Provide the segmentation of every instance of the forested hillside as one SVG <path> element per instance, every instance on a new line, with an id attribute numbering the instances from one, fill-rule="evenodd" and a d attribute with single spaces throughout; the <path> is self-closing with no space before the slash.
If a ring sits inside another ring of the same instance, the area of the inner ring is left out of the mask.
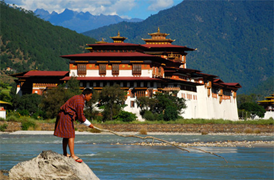
<path id="1" fill-rule="evenodd" d="M 6 70 L 7 66 L 19 72 L 35 69 L 44 70 L 69 70 L 68 61 L 58 56 L 62 55 L 85 52 L 85 45 L 88 43 L 94 43 L 96 40 L 65 28 L 53 25 L 35 16 L 33 12 L 22 9 L 23 8 L 10 7 L 1 0 L 1 16 L 0 21 L 1 25 L 0 40 L 1 51 L 0 55 L 1 63 L 1 70 Z"/>
<path id="2" fill-rule="evenodd" d="M 173 44 L 187 46 L 191 48 L 197 48 L 197 51 L 190 52 L 187 57 L 187 68 L 197 69 L 209 74 L 218 75 L 224 82 L 238 82 L 244 87 L 237 92 L 239 93 L 247 93 L 259 85 L 266 85 L 267 93 L 274 93 L 274 87 L 272 87 L 274 71 L 274 0 L 257 1 L 253 0 L 233 1 L 214 1 L 202 0 L 198 1 L 190 0 L 185 0 L 177 6 L 161 11 L 157 14 L 151 16 L 144 21 L 139 23 L 130 23 L 124 22 L 114 25 L 104 27 L 84 33 L 84 35 L 90 36 L 97 39 L 106 38 L 106 41 L 111 42 L 110 36 L 115 36 L 119 30 L 121 35 L 127 37 L 126 42 L 145 44 L 141 38 L 149 38 L 148 33 L 157 32 L 158 26 L 161 32 L 171 34 L 167 37 L 176 40 Z"/>

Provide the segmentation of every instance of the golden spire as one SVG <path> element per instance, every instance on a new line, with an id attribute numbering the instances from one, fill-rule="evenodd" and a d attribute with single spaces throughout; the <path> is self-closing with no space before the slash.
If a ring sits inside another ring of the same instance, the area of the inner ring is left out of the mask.
<path id="1" fill-rule="evenodd" d="M 123 43 L 125 39 L 128 39 L 126 37 L 122 37 L 121 38 L 120 33 L 119 30 L 117 36 L 111 37 L 110 38 L 114 40 L 114 43 Z"/>
<path id="2" fill-rule="evenodd" d="M 160 28 L 158 26 L 158 33 L 160 33 Z"/>

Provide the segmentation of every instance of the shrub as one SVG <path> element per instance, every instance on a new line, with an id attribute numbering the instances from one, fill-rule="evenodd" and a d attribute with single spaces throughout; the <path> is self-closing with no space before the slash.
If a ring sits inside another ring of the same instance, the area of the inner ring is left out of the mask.
<path id="1" fill-rule="evenodd" d="M 6 121 L 4 118 L 0 117 L 0 121 Z"/>
<path id="2" fill-rule="evenodd" d="M 103 118 L 102 116 L 96 116 L 95 119 L 97 122 L 102 122 Z"/>
<path id="3" fill-rule="evenodd" d="M 201 132 L 202 135 L 207 135 L 208 133 L 209 132 L 205 129 L 202 129 Z"/>
<path id="4" fill-rule="evenodd" d="M 261 132 L 262 131 L 258 128 L 257 128 L 253 130 L 255 132 L 253 133 L 260 134 Z"/>
<path id="5" fill-rule="evenodd" d="M 248 127 L 244 129 L 244 133 L 253 133 L 253 130 L 250 128 Z"/>
<path id="6" fill-rule="evenodd" d="M 151 121 L 155 120 L 155 118 L 154 114 L 150 111 L 145 111 L 143 117 L 144 118 L 149 121 Z"/>
<path id="7" fill-rule="evenodd" d="M 44 120 L 42 119 L 46 117 L 46 116 L 45 112 L 44 112 L 40 110 L 41 111 L 38 111 L 31 116 L 33 118 L 39 120 Z"/>
<path id="8" fill-rule="evenodd" d="M 135 114 L 128 112 L 124 111 L 120 111 L 120 113 L 116 116 L 114 118 L 115 120 L 119 120 L 125 122 L 131 122 L 135 120 L 136 120 L 137 116 Z"/>
<path id="9" fill-rule="evenodd" d="M 22 126 L 21 124 L 22 130 L 28 130 L 32 128 L 33 129 L 35 129 L 36 125 L 36 123 L 32 120 L 27 119 L 23 119 L 22 122 Z"/>
<path id="10" fill-rule="evenodd" d="M 154 113 L 156 114 L 154 114 L 155 120 L 159 120 L 157 121 L 163 120 L 163 114 Z"/>
<path id="11" fill-rule="evenodd" d="M 7 124 L 4 124 L 0 126 L 0 131 L 4 132 L 6 130 L 8 126 Z"/>
<path id="12" fill-rule="evenodd" d="M 139 130 L 139 134 L 142 135 L 147 135 L 147 128 L 142 128 Z"/>
<path id="13" fill-rule="evenodd" d="M 25 109 L 23 110 L 18 110 L 18 113 L 23 116 L 28 116 L 29 115 L 29 111 Z"/>
<path id="14" fill-rule="evenodd" d="M 20 118 L 20 114 L 18 112 L 14 111 L 8 111 L 7 114 L 8 118 L 9 116 L 13 116 L 17 118 Z"/>
<path id="15" fill-rule="evenodd" d="M 18 120 L 18 118 L 14 115 L 10 115 L 12 116 L 8 116 L 6 119 L 7 121 L 12 122 L 17 122 Z"/>

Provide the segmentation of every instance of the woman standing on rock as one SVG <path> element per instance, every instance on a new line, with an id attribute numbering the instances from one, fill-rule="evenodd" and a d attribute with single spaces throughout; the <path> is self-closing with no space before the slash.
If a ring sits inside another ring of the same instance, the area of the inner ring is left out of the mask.
<path id="1" fill-rule="evenodd" d="M 65 104 L 60 107 L 60 110 L 56 120 L 54 134 L 56 136 L 63 138 L 62 144 L 63 148 L 63 153 L 65 156 L 69 156 L 73 158 L 76 161 L 80 163 L 82 162 L 82 159 L 81 159 L 75 155 L 74 150 L 75 131 L 74 126 L 74 120 L 76 119 L 80 121 L 83 124 L 91 128 L 93 128 L 93 126 L 85 117 L 83 112 L 85 101 L 90 101 L 92 97 L 93 92 L 92 89 L 86 88 L 82 93 L 81 95 L 76 95 L 69 99 Z M 70 154 L 70 156 L 67 152 L 67 146 L 69 146 Z"/>

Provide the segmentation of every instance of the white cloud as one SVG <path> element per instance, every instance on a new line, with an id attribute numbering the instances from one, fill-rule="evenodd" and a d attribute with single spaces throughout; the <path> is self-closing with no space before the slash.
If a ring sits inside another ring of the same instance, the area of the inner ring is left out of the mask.
<path id="1" fill-rule="evenodd" d="M 150 5 L 151 4 L 148 8 L 148 10 L 153 11 L 157 11 L 171 7 L 174 3 L 173 0 L 149 0 Z"/>
<path id="2" fill-rule="evenodd" d="M 44 9 L 50 12 L 55 11 L 59 13 L 63 12 L 65 8 L 80 12 L 87 12 L 87 11 L 94 15 L 104 14 L 107 15 L 115 15 L 129 11 L 133 8 L 136 4 L 135 0 L 6 0 L 7 3 L 11 4 L 15 4 L 24 8 L 25 9 L 29 10 L 33 10 L 33 11 L 39 8 Z"/>
<path id="3" fill-rule="evenodd" d="M 102 14 L 107 15 L 118 15 L 121 17 L 125 17 L 132 18 L 136 17 L 146 19 L 150 14 L 158 12 L 159 10 L 166 9 L 174 5 L 174 2 L 178 2 L 183 0 L 5 0 L 6 3 L 11 4 L 15 4 L 25 9 L 34 11 L 37 9 L 43 9 L 48 11 L 51 13 L 54 11 L 58 13 L 63 12 L 66 8 L 74 11 L 81 12 L 88 12 L 94 15 L 98 15 Z"/>

